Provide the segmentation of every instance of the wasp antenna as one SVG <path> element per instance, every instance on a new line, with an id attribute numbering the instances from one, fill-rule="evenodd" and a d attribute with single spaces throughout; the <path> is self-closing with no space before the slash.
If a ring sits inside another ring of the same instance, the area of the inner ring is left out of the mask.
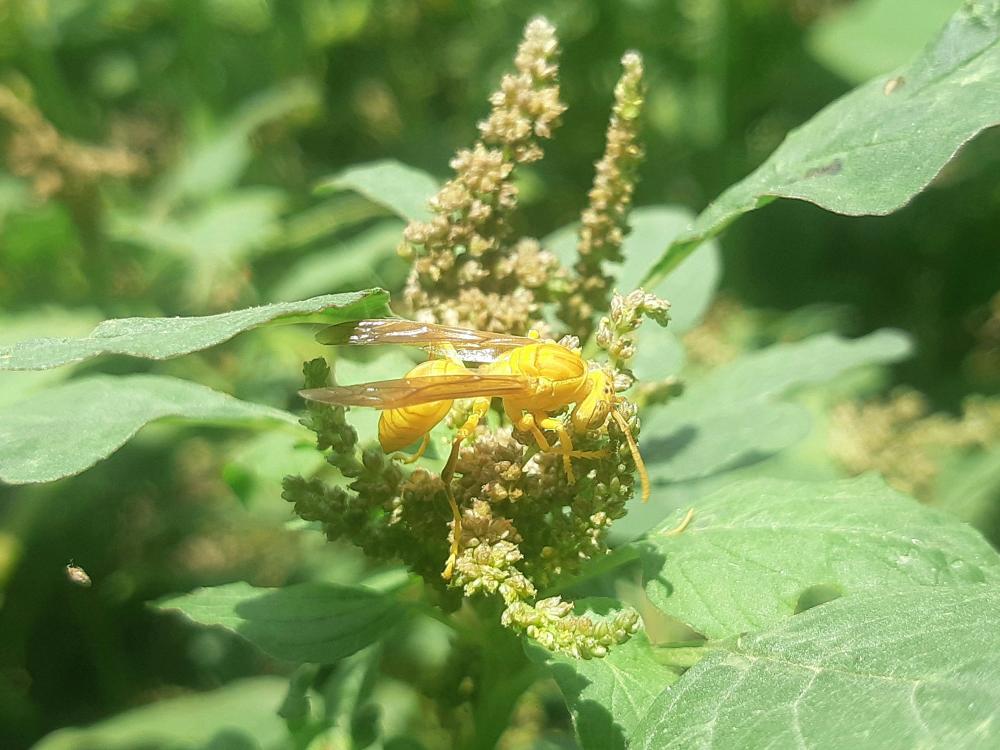
<path id="1" fill-rule="evenodd" d="M 612 407 L 611 414 L 622 431 L 626 439 L 634 462 L 640 477 L 642 492 L 642 500 L 644 503 L 648 501 L 651 493 L 649 476 L 634 437 L 628 424 L 624 417 L 618 412 L 616 408 Z"/>

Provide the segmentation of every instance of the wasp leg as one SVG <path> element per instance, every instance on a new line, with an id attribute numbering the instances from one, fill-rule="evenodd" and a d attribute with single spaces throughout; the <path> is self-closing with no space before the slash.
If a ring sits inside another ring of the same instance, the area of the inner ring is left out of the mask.
<path id="1" fill-rule="evenodd" d="M 532 434 L 539 448 L 542 452 L 549 453 L 556 452 L 546 438 L 541 430 L 538 426 L 538 421 L 535 416 L 529 413 L 522 413 L 520 416 L 513 420 L 515 428 L 520 431 Z M 569 481 L 574 482 L 571 466 L 567 473 Z M 549 418 L 543 416 L 541 422 Z"/>
<path id="2" fill-rule="evenodd" d="M 572 483 L 576 480 L 573 474 L 570 458 L 579 458 L 594 459 L 606 457 L 609 453 L 608 449 L 590 450 L 578 450 L 574 448 L 571 435 L 560 420 L 553 418 L 546 418 L 540 421 L 540 426 L 544 429 L 551 429 L 558 433 L 561 450 L 555 451 L 562 455 L 569 482 Z"/>
<path id="3" fill-rule="evenodd" d="M 518 430 L 531 433 L 535 439 L 541 451 L 547 453 L 558 453 L 562 456 L 564 469 L 569 483 L 575 483 L 575 474 L 572 467 L 571 458 L 599 458 L 608 454 L 604 450 L 594 451 L 574 450 L 572 438 L 561 421 L 543 414 L 535 415 L 528 413 L 523 413 L 515 422 L 515 426 Z M 541 429 L 549 429 L 556 432 L 560 443 L 558 448 L 551 445 Z"/>
<path id="4" fill-rule="evenodd" d="M 575 452 L 571 437 L 561 421 L 555 418 L 549 417 L 545 417 L 537 421 L 540 428 L 552 430 L 558 434 L 560 450 L 551 449 L 562 455 L 564 469 L 566 473 L 567 481 L 571 484 L 575 483 L 575 475 L 572 467 L 571 454 Z"/>
<path id="5" fill-rule="evenodd" d="M 490 406 L 490 399 L 486 398 L 476 398 L 473 402 L 471 412 L 465 423 L 459 429 L 456 434 L 456 442 L 462 442 L 470 437 L 474 434 L 476 428 L 488 411 Z"/>
<path id="6" fill-rule="evenodd" d="M 453 517 L 453 523 L 452 540 L 448 557 L 444 568 L 441 574 L 443 580 L 450 581 L 453 575 L 458 555 L 460 551 L 462 526 L 460 511 L 451 489 L 450 483 L 445 483 L 445 492 Z"/>
<path id="7" fill-rule="evenodd" d="M 441 478 L 444 486 L 445 492 L 453 517 L 452 541 L 449 556 L 441 576 L 446 581 L 450 581 L 453 575 L 454 569 L 460 549 L 462 527 L 461 522 L 461 514 L 451 488 L 451 484 L 458 458 L 462 440 L 457 438 L 453 443 L 451 452 L 444 468 L 441 473 Z"/>
<path id="8" fill-rule="evenodd" d="M 405 454 L 399 453 L 394 454 L 393 458 L 395 458 L 404 464 L 410 464 L 414 463 L 422 457 L 429 445 L 430 441 L 430 434 L 426 433 L 423 437 L 420 445 L 418 449 L 413 455 L 409 456 Z"/>
<path id="9" fill-rule="evenodd" d="M 460 549 L 462 532 L 461 513 L 451 488 L 454 473 L 462 443 L 473 435 L 477 426 L 488 411 L 490 406 L 490 398 L 476 398 L 473 403 L 471 412 L 465 423 L 457 431 L 447 463 L 441 473 L 441 477 L 453 518 L 452 542 L 449 556 L 442 574 L 442 578 L 447 581 L 451 579 Z"/>

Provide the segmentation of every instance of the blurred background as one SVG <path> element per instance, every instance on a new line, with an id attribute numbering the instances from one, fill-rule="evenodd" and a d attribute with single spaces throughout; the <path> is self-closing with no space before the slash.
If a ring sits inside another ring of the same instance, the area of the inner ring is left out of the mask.
<path id="1" fill-rule="evenodd" d="M 574 220 L 586 201 L 623 52 L 635 48 L 645 56 L 649 85 L 645 137 L 647 152 L 636 205 L 677 204 L 696 211 L 763 161 L 788 131 L 847 90 L 913 56 L 961 3 L 942 0 L 470 0 L 0 0 L 0 342 L 83 334 L 108 317 L 197 315 L 375 285 L 398 291 L 407 268 L 393 253 L 403 224 L 356 194 L 316 194 L 318 180 L 351 164 L 391 157 L 445 178 L 450 155 L 473 141 L 490 92 L 510 64 L 523 24 L 538 12 L 555 22 L 562 44 L 562 99 L 570 106 L 544 160 L 521 173 L 522 231 L 540 237 Z M 314 467 L 319 455 L 282 437 L 158 424 L 110 458 L 79 477 L 31 488 L 0 487 L 0 747 L 21 749 L 61 726 L 88 723 L 149 702 L 285 669 L 222 632 L 197 631 L 146 609 L 143 602 L 172 592 L 239 579 L 267 587 L 312 577 L 354 582 L 368 573 L 359 553 L 297 532 L 279 495 L 282 473 Z M 864 468 L 837 454 L 836 441 L 877 417 L 890 437 L 907 434 L 888 471 L 902 487 L 933 503 L 957 485 L 944 476 L 979 476 L 976 523 L 995 541 L 1000 535 L 993 506 L 1000 480 L 998 456 L 967 452 L 968 397 L 995 396 L 1000 385 L 1000 182 L 1000 132 L 987 132 L 966 147 L 925 193 L 892 217 L 847 218 L 795 201 L 780 201 L 737 222 L 721 239 L 725 267 L 718 295 L 703 324 L 686 337 L 689 359 L 711 368 L 748 349 L 829 329 L 853 336 L 887 325 L 907 330 L 917 344 L 914 357 L 873 379 L 841 385 L 813 402 L 819 417 L 812 447 L 794 460 L 822 462 L 845 474 Z M 156 367 L 250 400 L 295 409 L 301 361 L 320 353 L 306 330 L 268 329 Z M 64 370 L 1 377 L 0 403 L 9 403 L 72 373 Z M 569 746 L 568 717 L 543 700 L 521 720 L 542 726 L 553 746 Z M 76 371 L 135 372 L 150 364 L 114 358 L 89 363 Z M 87 570 L 94 587 L 76 586 L 65 573 L 71 561 Z M 400 698 L 400 715 L 419 714 L 419 700 Z"/>

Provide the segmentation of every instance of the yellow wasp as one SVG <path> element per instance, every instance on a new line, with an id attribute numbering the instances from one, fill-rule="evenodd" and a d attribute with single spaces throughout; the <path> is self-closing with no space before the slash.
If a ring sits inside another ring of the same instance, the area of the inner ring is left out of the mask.
<path id="1" fill-rule="evenodd" d="M 572 404 L 570 419 L 574 432 L 583 433 L 603 427 L 610 416 L 616 421 L 628 443 L 641 480 L 643 502 L 649 498 L 649 481 L 639 450 L 624 417 L 614 408 L 622 399 L 616 395 L 610 375 L 600 369 L 590 369 L 580 353 L 552 341 L 395 319 L 372 319 L 332 326 L 318 333 L 317 340 L 326 344 L 404 344 L 422 347 L 438 358 L 420 363 L 399 379 L 300 391 L 304 398 L 329 404 L 372 407 L 382 410 L 379 422 L 379 441 L 386 452 L 396 451 L 420 440 L 420 449 L 409 461 L 417 460 L 427 447 L 431 430 L 447 415 L 455 399 L 474 398 L 469 417 L 456 434 L 451 454 L 442 475 L 454 519 L 452 553 L 443 577 L 449 578 L 459 545 L 460 514 L 449 487 L 461 442 L 471 437 L 494 397 L 501 397 L 504 410 L 516 429 L 532 434 L 541 451 L 561 453 L 568 482 L 575 482 L 571 458 L 594 458 L 604 455 L 604 451 L 578 451 L 573 448 L 572 438 L 562 421 L 550 416 Z M 542 431 L 553 430 L 560 444 L 555 449 Z M 469 370 L 462 361 L 480 363 L 476 370 Z"/>

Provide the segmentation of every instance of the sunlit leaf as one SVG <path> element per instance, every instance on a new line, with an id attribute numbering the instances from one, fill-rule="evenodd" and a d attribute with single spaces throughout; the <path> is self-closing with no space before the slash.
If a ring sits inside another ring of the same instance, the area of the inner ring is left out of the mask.
<path id="1" fill-rule="evenodd" d="M 21 210 L 30 204 L 30 190 L 28 182 L 0 172 L 0 228 L 9 213 Z"/>
<path id="2" fill-rule="evenodd" d="M 212 691 L 183 695 L 136 708 L 84 728 L 61 729 L 48 735 L 34 746 L 35 750 L 133 750 L 140 748 L 256 748 L 267 750 L 286 747 L 288 732 L 284 721 L 277 712 L 288 683 L 287 679 L 275 676 L 264 676 L 237 681 Z"/>
<path id="3" fill-rule="evenodd" d="M 303 79 L 295 79 L 284 82 L 250 97 L 218 129 L 199 141 L 186 153 L 177 167 L 158 185 L 155 202 L 169 207 L 187 199 L 199 199 L 221 192 L 235 184 L 247 167 L 253 155 L 248 138 L 256 129 L 269 122 L 280 119 L 298 110 L 315 108 L 320 100 L 315 84 Z"/>
<path id="4" fill-rule="evenodd" d="M 99 376 L 75 380 L 34 395 L 27 399 L 0 409 L 0 480 L 12 484 L 47 482 L 80 473 L 117 450 L 150 421 L 169 418 L 221 424 L 246 425 L 273 422 L 297 425 L 297 418 L 288 412 L 240 400 L 198 384 L 169 377 L 150 375 L 132 375 L 123 377 Z"/>
<path id="5" fill-rule="evenodd" d="M 941 461 L 941 467 L 930 504 L 946 510 L 983 531 L 996 543 L 1000 522 L 1000 446 L 994 444 L 987 450 L 964 452 Z"/>
<path id="6" fill-rule="evenodd" d="M 30 337 L 43 335 L 84 336 L 101 318 L 93 309 L 73 310 L 50 308 L 20 315 L 0 317 L 0 346 L 10 345 Z M 44 372 L 23 373 L 5 372 L 0 375 L 0 406 L 18 401 L 31 392 L 53 384 L 71 375 L 72 369 L 52 369 Z"/>
<path id="7" fill-rule="evenodd" d="M 1000 123 L 1000 90 L 994 84 L 1000 72 L 1000 5 L 994 0 L 970 0 L 955 14 L 934 42 L 914 62 L 888 75 L 879 76 L 837 100 L 792 133 L 760 168 L 726 191 L 700 214 L 691 227 L 675 239 L 647 276 L 651 281 L 660 280 L 706 239 L 712 237 L 740 215 L 781 197 L 805 200 L 837 213 L 852 215 L 883 215 L 899 209 L 926 187 L 963 144 L 984 129 Z"/>
<path id="8" fill-rule="evenodd" d="M 743 636 L 721 644 L 656 699 L 630 745 L 643 750 L 722 748 L 850 748 L 860 750 L 909 750 L 913 748 L 991 748 L 1000 744 L 1000 592 L 996 585 L 967 585 L 870 592 L 818 606 L 763 633 Z"/>
<path id="9" fill-rule="evenodd" d="M 266 431 L 247 439 L 240 440 L 223 470 L 223 478 L 238 497 L 246 504 L 279 500 L 282 490 L 282 477 L 291 474 L 311 476 L 325 463 L 323 455 L 315 449 L 315 444 L 308 433 L 296 434 L 283 431 Z"/>
<path id="10" fill-rule="evenodd" d="M 182 217 L 165 218 L 127 215 L 116 216 L 109 232 L 121 241 L 139 244 L 153 251 L 173 254 L 190 263 L 202 268 L 222 265 L 255 254 L 273 244 L 281 231 L 278 219 L 286 198 L 281 191 L 259 188 L 232 191 Z"/>
<path id="11" fill-rule="evenodd" d="M 408 220 L 426 220 L 431 216 L 427 202 L 435 195 L 439 186 L 436 179 L 422 171 L 392 160 L 384 160 L 354 166 L 322 181 L 316 188 L 321 191 L 352 190 Z"/>
<path id="12" fill-rule="evenodd" d="M 863 0 L 829 13 L 810 29 L 809 47 L 818 60 L 848 80 L 859 83 L 877 75 L 885 73 L 905 63 L 916 55 L 959 7 L 962 0 L 922 0 L 916 3 L 911 0 Z"/>
<path id="13" fill-rule="evenodd" d="M 624 262 L 615 274 L 617 288 L 624 293 L 643 286 L 671 302 L 671 320 L 668 329 L 677 334 L 683 333 L 698 323 L 712 300 L 721 274 L 721 261 L 719 248 L 714 241 L 707 242 L 681 264 L 670 276 L 651 288 L 643 284 L 643 277 L 662 252 L 663 248 L 690 225 L 694 215 L 686 209 L 674 206 L 655 206 L 635 209 L 630 218 L 631 231 L 623 246 Z"/>
<path id="14" fill-rule="evenodd" d="M 848 340 L 829 334 L 815 336 L 798 343 L 776 345 L 744 356 L 696 381 L 681 397 L 644 415 L 641 442 L 652 479 L 664 482 L 676 482 L 699 477 L 760 459 L 792 444 L 808 432 L 810 419 L 803 408 L 790 404 L 775 403 L 776 399 L 794 388 L 826 382 L 854 367 L 896 361 L 910 353 L 908 339 L 898 332 L 883 330 L 855 340 Z"/>
<path id="15" fill-rule="evenodd" d="M 615 750 L 627 747 L 627 742 L 663 689 L 678 679 L 677 673 L 655 661 L 649 641 L 641 631 L 624 644 L 613 647 L 605 657 L 585 660 L 556 655 L 527 640 L 525 649 L 532 660 L 544 665 L 559 686 L 572 714 L 578 739 L 583 750 Z"/>
<path id="16" fill-rule="evenodd" d="M 677 268 L 671 276 L 651 286 L 643 284 L 644 275 L 661 254 L 663 249 L 690 226 L 694 216 L 687 208 L 677 206 L 663 205 L 636 208 L 629 215 L 630 232 L 625 238 L 622 249 L 624 261 L 621 265 L 606 264 L 606 270 L 615 280 L 615 288 L 624 294 L 641 286 L 669 300 L 672 304 L 670 330 L 674 333 L 682 333 L 697 324 L 714 296 L 721 271 L 720 250 L 714 241 L 706 242 Z M 543 239 L 544 247 L 554 253 L 566 267 L 575 263 L 578 223 L 560 228 Z"/>
<path id="17" fill-rule="evenodd" d="M 275 299 L 299 299 L 309 295 L 380 282 L 376 277 L 378 265 L 393 256 L 402 236 L 403 225 L 397 221 L 390 220 L 381 222 L 370 228 L 337 244 L 315 251 L 290 266 L 284 276 L 276 285 L 271 295 Z"/>
<path id="18" fill-rule="evenodd" d="M 662 327 L 650 322 L 645 324 L 636 334 L 637 348 L 636 355 L 629 365 L 640 384 L 651 383 L 679 374 L 685 362 L 686 356 L 683 344 L 670 326 Z"/>
<path id="19" fill-rule="evenodd" d="M 799 404 L 763 401 L 751 402 L 739 407 L 731 403 L 725 408 L 706 404 L 690 413 L 680 413 L 686 403 L 679 400 L 674 405 L 676 421 L 668 420 L 658 411 L 654 412 L 642 443 L 650 478 L 656 483 L 676 483 L 707 476 L 757 462 L 782 450 L 804 438 L 809 432 L 812 422 L 809 412 Z"/>
<path id="20" fill-rule="evenodd" d="M 808 588 L 822 586 L 842 595 L 873 590 L 886 592 L 913 585 L 932 586 L 1000 581 L 1000 556 L 975 530 L 942 511 L 928 508 L 889 488 L 880 478 L 874 476 L 833 482 L 798 482 L 786 480 L 752 480 L 730 484 L 694 505 L 694 518 L 681 534 L 665 534 L 681 521 L 680 512 L 647 535 L 656 555 L 649 560 L 647 592 L 654 605 L 712 639 L 765 628 L 793 615 Z"/>
<path id="21" fill-rule="evenodd" d="M 354 293 L 327 295 L 298 302 L 278 303 L 208 316 L 167 318 L 127 318 L 104 321 L 85 338 L 73 339 L 33 339 L 0 350 L 0 370 L 39 370 L 81 361 L 103 354 L 120 354 L 151 359 L 167 359 L 211 347 L 223 342 L 244 331 L 272 322 L 285 323 L 315 322 L 332 323 L 378 315 L 384 311 L 388 295 L 378 288 Z"/>
<path id="22" fill-rule="evenodd" d="M 163 600 L 155 605 L 162 610 L 178 610 L 199 625 L 219 626 L 236 633 L 276 658 L 297 662 L 333 663 L 381 639 L 401 618 L 404 608 L 394 597 L 371 589 L 322 583 L 304 583 L 278 589 L 257 588 L 243 582 L 200 589 L 188 594 Z"/>

